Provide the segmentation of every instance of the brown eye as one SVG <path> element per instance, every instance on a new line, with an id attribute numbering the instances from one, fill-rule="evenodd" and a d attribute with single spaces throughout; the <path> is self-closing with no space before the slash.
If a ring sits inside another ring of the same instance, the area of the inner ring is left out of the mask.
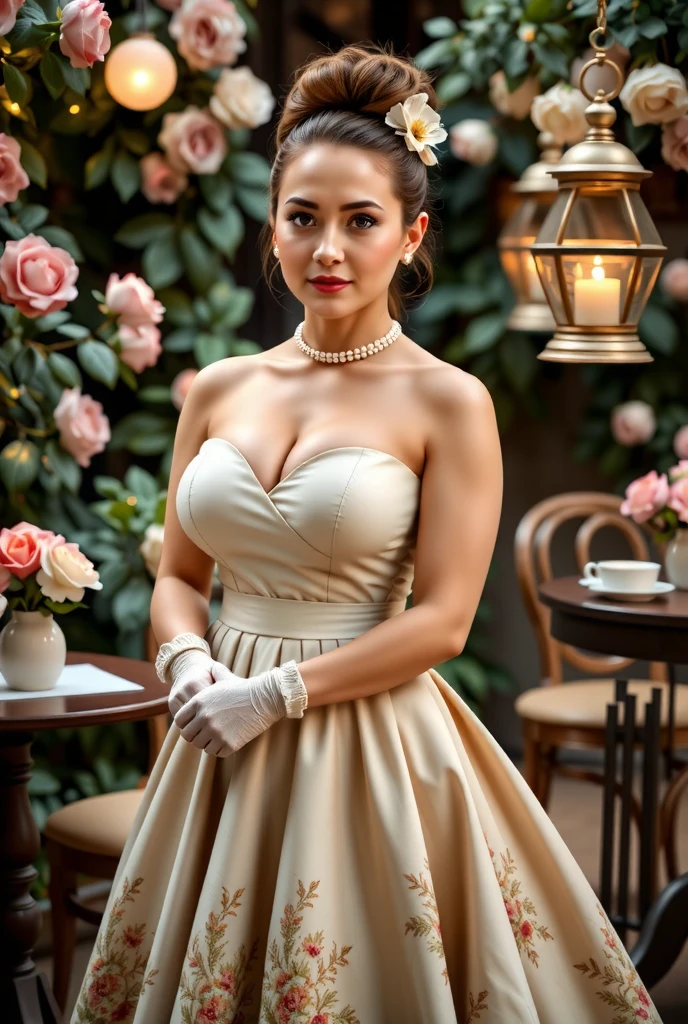
<path id="1" fill-rule="evenodd" d="M 288 215 L 287 220 L 294 222 L 297 226 L 304 227 L 308 225 L 301 222 L 298 218 L 311 218 L 312 220 L 312 215 L 303 211 L 297 211 Z"/>
<path id="2" fill-rule="evenodd" d="M 354 223 L 356 227 L 365 229 L 374 226 L 377 222 L 370 214 L 361 213 L 355 215 L 352 219 L 352 223 Z"/>

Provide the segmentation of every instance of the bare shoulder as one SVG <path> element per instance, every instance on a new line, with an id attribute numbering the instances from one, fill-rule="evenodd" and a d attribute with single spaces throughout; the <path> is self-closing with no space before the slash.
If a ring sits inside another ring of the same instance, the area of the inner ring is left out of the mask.
<path id="1" fill-rule="evenodd" d="M 195 376 L 188 393 L 187 399 L 191 404 L 200 408 L 210 409 L 210 403 L 216 398 L 227 395 L 228 388 L 235 386 L 243 381 L 264 362 L 265 352 L 236 356 L 220 359 L 202 368 Z"/>
<path id="2" fill-rule="evenodd" d="M 426 412 L 432 436 L 429 440 L 452 433 L 456 428 L 467 429 L 480 428 L 488 423 L 496 425 L 496 417 L 492 397 L 486 385 L 475 375 L 424 352 L 421 365 L 425 372 L 418 373 L 419 397 Z"/>

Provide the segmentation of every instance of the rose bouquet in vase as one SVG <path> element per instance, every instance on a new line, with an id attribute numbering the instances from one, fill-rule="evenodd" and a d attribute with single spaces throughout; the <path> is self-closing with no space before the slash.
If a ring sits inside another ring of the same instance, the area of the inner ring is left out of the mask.
<path id="1" fill-rule="evenodd" d="M 668 580 L 679 589 L 688 589 L 688 459 L 682 459 L 665 473 L 659 474 L 654 470 L 635 480 L 626 489 L 625 498 L 620 507 L 621 513 L 631 517 L 635 522 L 645 523 L 650 527 L 657 542 L 662 545 L 666 544 L 663 558 Z"/>
<path id="2" fill-rule="evenodd" d="M 86 605 L 81 602 L 85 589 L 102 590 L 98 572 L 75 543 L 67 542 L 63 536 L 22 521 L 14 527 L 0 529 L 0 617 L 9 606 L 13 616 L 0 633 L 0 671 L 10 689 L 29 690 L 46 690 L 54 687 L 64 667 L 66 659 L 66 641 L 61 628 L 54 620 L 53 613 L 64 614 Z"/>

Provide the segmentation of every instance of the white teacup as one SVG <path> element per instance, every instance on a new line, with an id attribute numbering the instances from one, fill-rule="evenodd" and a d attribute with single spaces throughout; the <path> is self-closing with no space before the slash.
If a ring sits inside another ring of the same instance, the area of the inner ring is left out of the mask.
<path id="1" fill-rule="evenodd" d="M 661 567 L 660 563 L 638 560 L 627 559 L 625 560 L 608 560 L 596 562 L 587 562 L 583 569 L 584 578 L 599 580 L 605 589 L 616 591 L 635 592 L 651 592 L 658 578 Z"/>

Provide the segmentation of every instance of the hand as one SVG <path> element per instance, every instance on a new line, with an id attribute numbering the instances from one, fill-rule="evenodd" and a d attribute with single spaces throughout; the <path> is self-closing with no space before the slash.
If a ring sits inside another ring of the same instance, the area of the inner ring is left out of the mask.
<path id="1" fill-rule="evenodd" d="M 286 711 L 284 700 L 279 686 L 277 670 L 269 670 L 259 675 L 245 679 L 229 673 L 230 677 L 202 690 L 190 699 L 176 714 L 174 720 L 184 739 L 208 753 L 220 757 L 225 757 L 237 751 L 285 715 Z"/>
<path id="2" fill-rule="evenodd" d="M 233 678 L 230 670 L 223 664 L 213 659 L 203 651 L 196 649 L 183 650 L 172 659 L 167 670 L 167 675 L 172 681 L 168 703 L 170 711 L 173 716 L 194 696 L 218 681 Z"/>

